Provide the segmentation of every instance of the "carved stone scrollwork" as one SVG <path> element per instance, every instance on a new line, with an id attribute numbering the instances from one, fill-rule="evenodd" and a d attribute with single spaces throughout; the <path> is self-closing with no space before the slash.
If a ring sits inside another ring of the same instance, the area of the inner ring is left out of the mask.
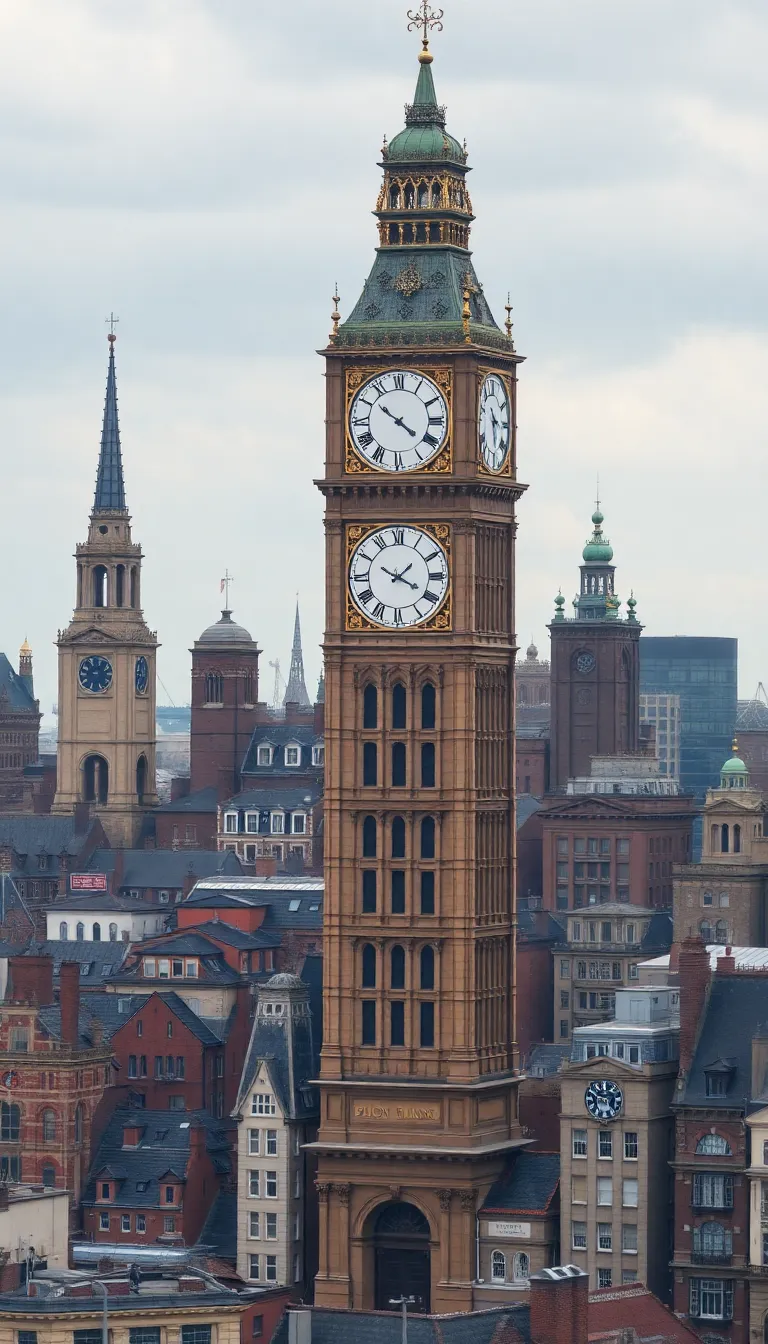
<path id="1" fill-rule="evenodd" d="M 476 1208 L 477 1192 L 474 1188 L 469 1190 L 463 1190 L 459 1192 L 461 1206 L 462 1210 L 474 1212 Z"/>
<path id="2" fill-rule="evenodd" d="M 316 1190 L 319 1203 L 323 1204 L 327 1204 L 331 1187 L 326 1183 L 316 1183 Z"/>
<path id="3" fill-rule="evenodd" d="M 348 1207 L 350 1198 L 351 1184 L 336 1184 L 333 1188 L 337 1194 L 340 1202 L 343 1207 Z"/>
<path id="4" fill-rule="evenodd" d="M 342 529 L 342 522 L 338 519 L 332 519 L 326 518 L 325 523 L 325 530 L 327 535 L 337 535 L 341 533 Z"/>
<path id="5" fill-rule="evenodd" d="M 452 1189 L 439 1189 L 438 1192 L 440 1207 L 443 1212 L 449 1211 L 451 1206 L 453 1193 Z"/>
<path id="6" fill-rule="evenodd" d="M 402 1197 L 402 1187 L 395 1185 L 390 1185 L 389 1190 L 390 1197 L 394 1202 L 399 1202 Z"/>

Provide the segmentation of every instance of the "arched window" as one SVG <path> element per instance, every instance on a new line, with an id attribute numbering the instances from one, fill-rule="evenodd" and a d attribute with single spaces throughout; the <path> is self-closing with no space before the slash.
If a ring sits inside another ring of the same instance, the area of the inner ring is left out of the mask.
<path id="1" fill-rule="evenodd" d="M 109 790 L 109 773 L 108 764 L 105 758 L 99 755 L 89 755 L 85 760 L 82 767 L 83 779 L 83 801 L 96 803 L 103 805 L 107 803 Z"/>
<path id="2" fill-rule="evenodd" d="M 223 704 L 223 678 L 221 673 L 210 671 L 206 674 L 205 681 L 205 702 L 209 704 Z"/>
<path id="3" fill-rule="evenodd" d="M 430 730 L 435 728 L 436 724 L 436 693 L 434 685 L 428 682 L 423 685 L 421 695 L 421 725 L 422 729 Z"/>
<path id="4" fill-rule="evenodd" d="M 396 210 L 400 208 L 400 192 L 399 187 L 395 184 L 390 189 L 389 198 L 390 204 L 390 208 Z"/>
<path id="5" fill-rule="evenodd" d="M 741 852 L 741 827 L 738 823 L 733 826 L 733 852 L 737 853 Z"/>
<path id="6" fill-rule="evenodd" d="M 713 1220 L 702 1223 L 699 1227 L 694 1227 L 693 1234 L 693 1253 L 713 1262 L 722 1262 L 723 1258 L 732 1254 L 732 1238 L 730 1230 L 723 1224 Z"/>
<path id="7" fill-rule="evenodd" d="M 368 787 L 376 787 L 378 780 L 377 744 L 373 742 L 366 742 L 363 746 L 363 786 Z"/>
<path id="8" fill-rule="evenodd" d="M 523 682 L 518 689 L 518 703 L 522 705 L 528 705 L 528 687 Z"/>
<path id="9" fill-rule="evenodd" d="M 141 805 L 144 801 L 148 771 L 148 766 L 146 757 L 143 753 L 138 759 L 136 769 L 136 788 L 137 800 Z"/>
<path id="10" fill-rule="evenodd" d="M 413 209 L 415 202 L 415 190 L 413 185 L 410 181 L 405 184 L 404 198 L 405 208 L 408 209 Z"/>
<path id="11" fill-rule="evenodd" d="M 131 608 L 137 608 L 139 600 L 139 594 L 138 571 L 136 567 L 132 567 L 130 573 L 130 604 Z"/>
<path id="12" fill-rule="evenodd" d="M 705 1135 L 697 1141 L 696 1150 L 696 1154 L 713 1155 L 731 1156 L 732 1152 L 731 1148 L 727 1140 L 722 1135 L 709 1133 Z"/>
<path id="13" fill-rule="evenodd" d="M 392 729 L 404 729 L 406 726 L 406 692 L 404 684 L 397 682 L 392 689 Z"/>
<path id="14" fill-rule="evenodd" d="M 392 787 L 405 787 L 406 783 L 406 748 L 405 743 L 401 742 L 392 743 Z"/>
<path id="15" fill-rule="evenodd" d="M 420 955 L 420 987 L 424 990 L 430 990 L 434 989 L 434 949 L 430 946 L 426 946 L 422 948 Z"/>
<path id="16" fill-rule="evenodd" d="M 376 988 L 376 951 L 373 945 L 365 944 L 362 950 L 362 988 Z"/>
<path id="17" fill-rule="evenodd" d="M 83 1108 L 81 1102 L 76 1107 L 74 1119 L 74 1140 L 76 1144 L 82 1143 L 83 1135 Z"/>
<path id="18" fill-rule="evenodd" d="M 436 208 L 441 205 L 442 197 L 442 193 L 440 184 L 438 181 L 434 181 L 432 185 L 432 207 Z"/>
<path id="19" fill-rule="evenodd" d="M 721 828 L 721 853 L 729 853 L 729 828 L 727 824 L 722 824 Z"/>
<path id="20" fill-rule="evenodd" d="M 418 202 L 419 208 L 429 208 L 429 188 L 427 183 L 423 181 L 419 183 L 418 190 Z"/>
<path id="21" fill-rule="evenodd" d="M 42 1120 L 42 1137 L 44 1143 L 53 1143 L 56 1139 L 56 1113 L 51 1109 L 47 1109 L 43 1111 Z"/>
<path id="22" fill-rule="evenodd" d="M 530 1262 L 528 1254 L 524 1252 L 519 1252 L 514 1255 L 513 1262 L 513 1277 L 516 1281 L 527 1280 L 530 1275 Z"/>
<path id="23" fill-rule="evenodd" d="M 116 605 L 121 608 L 124 604 L 125 588 L 125 566 L 119 563 L 116 567 L 116 586 L 115 590 L 116 596 Z"/>
<path id="24" fill-rule="evenodd" d="M 430 787 L 435 787 L 435 743 L 428 742 L 421 745 L 421 786 L 425 788 Z"/>
<path id="25" fill-rule="evenodd" d="M 377 688 L 371 684 L 367 684 L 364 690 L 363 697 L 363 728 L 367 730 L 376 729 L 378 725 L 378 699 Z"/>
<path id="26" fill-rule="evenodd" d="M 114 922 L 110 922 L 109 927 L 109 941 L 114 942 L 118 940 L 118 925 Z"/>
<path id="27" fill-rule="evenodd" d="M 729 939 L 727 922 L 723 920 L 718 920 L 715 926 L 715 935 L 714 942 L 720 944 L 728 944 Z"/>
<path id="28" fill-rule="evenodd" d="M 18 1105 L 2 1101 L 0 1105 L 0 1141 L 18 1141 L 20 1136 L 20 1109 Z"/>
<path id="29" fill-rule="evenodd" d="M 405 858 L 405 820 L 401 817 L 395 817 L 392 822 L 391 841 L 391 853 L 393 858 Z"/>
<path id="30" fill-rule="evenodd" d="M 421 857 L 430 859 L 435 857 L 435 822 L 433 817 L 424 817 L 421 823 Z"/>
<path id="31" fill-rule="evenodd" d="M 101 941 L 101 928 L 100 924 L 97 920 L 93 925 L 92 934 L 92 941 Z"/>
<path id="32" fill-rule="evenodd" d="M 708 920 L 703 920 L 700 924 L 700 931 L 701 937 L 705 944 L 710 944 L 715 941 L 712 926 Z"/>
<path id="33" fill-rule="evenodd" d="M 83 941 L 85 931 L 83 922 L 78 922 L 76 926 L 76 941 Z"/>
<path id="34" fill-rule="evenodd" d="M 92 604 L 95 607 L 106 607 L 108 604 L 108 575 L 106 567 L 102 565 L 96 565 L 92 572 L 92 595 L 93 599 Z"/>
<path id="35" fill-rule="evenodd" d="M 47 1164 L 42 1167 L 42 1183 L 44 1187 L 48 1189 L 55 1188 L 56 1184 L 56 1173 L 55 1168 L 51 1165 Z"/>
<path id="36" fill-rule="evenodd" d="M 59 939 L 62 941 L 68 941 L 68 925 L 66 921 L 62 921 L 60 924 L 59 933 Z"/>
<path id="37" fill-rule="evenodd" d="M 492 1281 L 501 1282 L 506 1280 L 506 1257 L 502 1252 L 493 1250 L 491 1260 L 491 1275 Z"/>
<path id="38" fill-rule="evenodd" d="M 403 946 L 397 945 L 391 949 L 390 958 L 390 987 L 393 989 L 405 989 L 405 952 Z"/>
<path id="39" fill-rule="evenodd" d="M 363 842 L 362 849 L 364 858 L 375 858 L 377 853 L 377 837 L 376 820 L 374 816 L 369 815 L 364 818 L 363 825 Z"/>

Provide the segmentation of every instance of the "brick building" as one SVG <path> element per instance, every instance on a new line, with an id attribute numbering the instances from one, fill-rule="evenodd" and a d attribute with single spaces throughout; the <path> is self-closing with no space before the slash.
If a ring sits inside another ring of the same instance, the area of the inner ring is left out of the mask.
<path id="1" fill-rule="evenodd" d="M 19 653 L 19 672 L 15 672 L 5 654 L 0 653 L 0 812 L 33 811 L 32 785 L 24 770 L 38 761 L 38 745 L 41 716 L 38 700 L 34 697 L 32 653 L 25 639 Z"/>
<path id="2" fill-rule="evenodd" d="M 46 937 L 45 908 L 66 893 L 68 874 L 84 869 L 98 849 L 107 847 L 109 842 L 100 821 L 90 819 L 87 807 L 78 807 L 70 816 L 0 815 L 0 873 L 12 878 L 20 895 L 32 917 L 39 937 Z"/>
<path id="3" fill-rule="evenodd" d="M 0 1177 L 12 1181 L 25 1181 L 69 1189 L 75 1204 L 79 1200 L 90 1160 L 91 1124 L 97 1106 L 112 1077 L 112 1053 L 100 1023 L 81 1010 L 79 966 L 69 963 L 60 968 L 59 1003 L 54 1003 L 53 962 L 49 957 L 11 957 L 8 984 L 0 1018 L 0 1070 L 4 1098 L 0 1104 Z"/>
<path id="4" fill-rule="evenodd" d="M 666 912 L 620 903 L 611 902 L 560 918 L 565 935 L 552 949 L 554 968 L 554 1020 L 557 1040 L 564 1041 L 570 1039 L 573 1029 L 609 1020 L 614 1014 L 617 990 L 630 987 L 638 982 L 638 964 L 646 959 L 662 955 L 669 950 L 672 942 L 672 920 Z"/>
<path id="5" fill-rule="evenodd" d="M 522 1060 L 528 1061 L 532 1046 L 540 1042 L 553 1040 L 554 950 L 564 937 L 564 927 L 550 912 L 536 909 L 520 908 L 517 917 L 517 979 L 518 1017 L 517 1038 Z"/>
<path id="6" fill-rule="evenodd" d="M 523 1151 L 514 1157 L 507 1170 L 492 1186 L 479 1210 L 479 1286 L 476 1296 L 476 1308 L 498 1305 L 499 1301 L 518 1301 L 529 1294 L 531 1276 L 557 1262 L 559 1247 L 559 1207 L 560 1153 Z"/>
<path id="7" fill-rule="evenodd" d="M 298 972 L 305 958 L 319 954 L 321 949 L 323 916 L 324 882 L 322 877 L 278 876 L 270 878 L 249 877 L 204 879 L 197 883 L 187 898 L 177 909 L 177 922 L 180 930 L 204 925 L 209 932 L 209 922 L 217 921 L 243 931 L 274 939 L 274 962 L 269 965 L 269 946 L 264 942 L 264 971 L 273 969 Z"/>

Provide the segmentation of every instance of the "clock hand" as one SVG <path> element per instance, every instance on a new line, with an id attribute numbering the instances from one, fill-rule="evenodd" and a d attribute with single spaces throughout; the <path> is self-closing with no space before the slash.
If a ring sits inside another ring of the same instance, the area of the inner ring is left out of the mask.
<path id="1" fill-rule="evenodd" d="M 383 404 L 381 407 L 382 412 L 392 418 L 396 425 L 405 429 L 412 437 L 416 437 L 416 432 L 404 423 L 403 418 L 394 416 L 392 412 Z"/>
<path id="2" fill-rule="evenodd" d="M 399 577 L 401 577 L 406 574 L 412 567 L 413 562 L 410 562 L 402 572 L 401 570 Z"/>

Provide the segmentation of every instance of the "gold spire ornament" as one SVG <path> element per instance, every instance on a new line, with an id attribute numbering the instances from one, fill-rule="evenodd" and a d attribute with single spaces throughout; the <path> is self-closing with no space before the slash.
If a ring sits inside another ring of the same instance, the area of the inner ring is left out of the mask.
<path id="1" fill-rule="evenodd" d="M 420 8 L 416 11 L 408 11 L 408 32 L 421 27 L 422 33 L 423 50 L 419 55 L 420 64 L 431 64 L 433 57 L 429 50 L 429 33 L 432 29 L 443 30 L 442 21 L 444 10 L 430 10 L 428 0 L 421 0 Z"/>
<path id="2" fill-rule="evenodd" d="M 510 300 L 512 295 L 508 292 L 507 302 L 505 308 L 507 316 L 506 318 L 505 325 L 507 337 L 514 349 L 513 336 L 513 325 L 511 317 L 511 314 L 513 310 Z"/>
<path id="3" fill-rule="evenodd" d="M 333 329 L 329 339 L 331 344 L 336 344 L 338 339 L 338 328 L 341 318 L 339 311 L 339 307 L 340 297 L 338 291 L 338 286 L 336 283 L 332 300 L 334 304 L 334 309 L 332 316 Z"/>
<path id="4" fill-rule="evenodd" d="M 463 326 L 465 343 L 471 344 L 470 322 L 471 318 L 470 297 L 470 288 L 466 287 L 463 293 L 463 299 L 462 322 Z"/>

